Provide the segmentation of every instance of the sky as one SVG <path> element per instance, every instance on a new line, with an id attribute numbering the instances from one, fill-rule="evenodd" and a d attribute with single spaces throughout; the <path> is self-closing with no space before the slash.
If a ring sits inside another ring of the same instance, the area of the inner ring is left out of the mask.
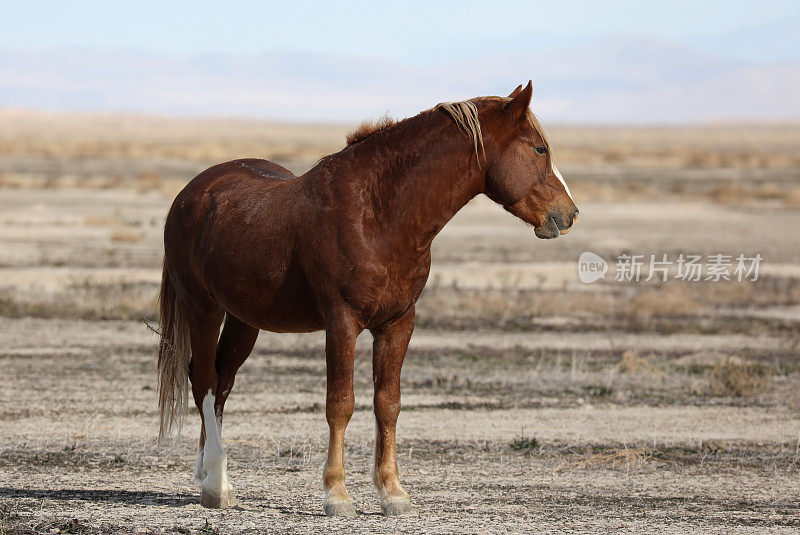
<path id="1" fill-rule="evenodd" d="M 439 102 L 509 92 L 516 84 L 534 80 L 535 110 L 547 121 L 663 123 L 724 120 L 800 120 L 800 2 L 793 0 L 550 0 L 546 2 L 449 0 L 283 2 L 249 1 L 46 1 L 0 2 L 0 108 L 13 108 L 254 117 L 280 120 L 353 121 L 387 112 L 406 117 Z"/>
<path id="2" fill-rule="evenodd" d="M 15 2 L 3 1 L 0 23 L 0 48 L 19 50 L 43 50 L 70 47 L 151 51 L 181 56 L 209 53 L 256 54 L 277 51 L 301 51 L 347 57 L 393 59 L 416 65 L 500 54 L 518 48 L 525 52 L 576 45 L 595 39 L 623 34 L 635 34 L 681 43 L 738 59 L 777 61 L 800 59 L 800 51 L 787 39 L 773 43 L 774 32 L 795 33 L 800 23 L 800 4 L 795 0 L 712 0 L 706 1 L 594 0 L 550 1 L 546 2 L 447 0 L 441 1 L 359 2 L 169 1 L 108 2 L 104 1 Z M 729 36 L 757 27 L 770 37 L 770 43 L 744 43 L 741 47 Z"/>

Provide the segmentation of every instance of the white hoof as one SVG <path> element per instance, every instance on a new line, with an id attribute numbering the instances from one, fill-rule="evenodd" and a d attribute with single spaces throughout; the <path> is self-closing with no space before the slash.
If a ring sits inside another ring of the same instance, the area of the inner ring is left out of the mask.
<path id="1" fill-rule="evenodd" d="M 217 509 L 225 509 L 236 506 L 238 502 L 232 489 L 229 489 L 220 493 L 215 492 L 203 489 L 201 495 L 201 504 L 203 507 Z"/>

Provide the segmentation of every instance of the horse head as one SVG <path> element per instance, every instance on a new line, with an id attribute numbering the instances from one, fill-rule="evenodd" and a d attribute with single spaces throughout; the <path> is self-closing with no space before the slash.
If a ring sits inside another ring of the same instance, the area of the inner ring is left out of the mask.
<path id="1" fill-rule="evenodd" d="M 491 138 L 492 150 L 486 151 L 485 180 L 484 193 L 511 213 L 534 227 L 536 236 L 545 239 L 555 238 L 568 232 L 577 219 L 578 211 L 569 189 L 559 171 L 550 144 L 534 114 L 529 110 L 532 94 L 532 85 L 530 81 L 525 88 L 517 87 L 508 97 L 492 101 L 491 115 L 495 118 L 491 121 L 481 121 L 492 129 Z M 488 132 L 484 128 L 484 139 L 490 142 Z"/>

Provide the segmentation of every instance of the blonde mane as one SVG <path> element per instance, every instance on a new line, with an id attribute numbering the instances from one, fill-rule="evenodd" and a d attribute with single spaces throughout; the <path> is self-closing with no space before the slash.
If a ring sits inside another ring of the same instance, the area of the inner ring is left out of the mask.
<path id="1" fill-rule="evenodd" d="M 461 130 L 467 134 L 472 140 L 476 157 L 479 155 L 479 147 L 481 153 L 485 154 L 482 132 L 476 105 L 471 99 L 466 101 L 439 103 L 432 110 L 441 110 L 447 113 Z M 357 143 L 370 136 L 393 126 L 399 122 L 387 113 L 376 121 L 368 120 L 363 121 L 358 127 L 347 134 L 346 141 L 348 146 Z M 549 141 L 538 119 L 529 108 L 526 112 L 526 117 L 529 124 L 541 137 L 546 147 L 550 147 Z M 513 99 L 509 97 L 480 97 L 486 100 L 499 100 L 505 103 Z M 554 155 L 551 154 L 551 160 L 555 166 Z"/>
<path id="2" fill-rule="evenodd" d="M 478 156 L 478 146 L 485 155 L 481 127 L 478 116 L 477 108 L 474 102 L 468 100 L 459 102 L 443 103 L 438 104 L 434 109 L 440 109 L 448 113 L 455 122 L 459 128 L 469 135 L 472 139 L 476 156 Z"/>
<path id="3" fill-rule="evenodd" d="M 440 109 L 448 114 L 454 121 L 460 130 L 464 131 L 472 140 L 476 156 L 478 155 L 478 149 L 485 154 L 481 127 L 479 120 L 477 108 L 474 102 L 468 100 L 459 102 L 441 103 L 437 105 L 432 109 Z M 374 134 L 383 131 L 396 124 L 397 120 L 387 114 L 376 121 L 366 120 L 355 129 L 348 133 L 346 137 L 347 146 L 357 143 Z"/>

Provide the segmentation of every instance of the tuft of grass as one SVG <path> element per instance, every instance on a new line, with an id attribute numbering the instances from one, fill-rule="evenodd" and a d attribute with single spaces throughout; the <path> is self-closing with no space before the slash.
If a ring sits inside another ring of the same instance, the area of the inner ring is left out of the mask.
<path id="1" fill-rule="evenodd" d="M 142 241 L 144 237 L 144 233 L 140 231 L 132 230 L 124 228 L 120 228 L 112 231 L 110 238 L 112 242 L 121 243 L 138 243 Z"/>
<path id="2" fill-rule="evenodd" d="M 652 451 L 641 448 L 624 448 L 620 449 L 612 449 L 605 451 L 601 451 L 590 456 L 582 461 L 570 464 L 564 461 L 554 470 L 553 474 L 563 471 L 569 472 L 588 467 L 615 466 L 619 465 L 628 466 L 639 465 L 652 458 Z"/>
<path id="3" fill-rule="evenodd" d="M 62 523 L 57 526 L 58 533 L 63 534 L 83 534 L 90 533 L 90 528 L 84 524 L 82 524 L 78 519 L 74 518 L 72 520 Z"/>
<path id="4" fill-rule="evenodd" d="M 611 396 L 615 393 L 615 389 L 613 387 L 604 385 L 586 385 L 582 387 L 584 392 L 589 396 L 597 398 L 607 398 Z"/>
<path id="5" fill-rule="evenodd" d="M 195 532 L 199 535 L 219 535 L 219 529 L 209 523 L 208 519 L 205 519 L 205 524 Z"/>
<path id="6" fill-rule="evenodd" d="M 531 437 L 521 436 L 516 438 L 509 443 L 509 447 L 514 451 L 521 452 L 530 452 L 541 448 L 541 444 L 536 437 Z"/>
<path id="7" fill-rule="evenodd" d="M 744 363 L 732 360 L 730 357 L 719 363 L 709 372 L 709 388 L 712 394 L 720 396 L 728 396 L 741 397 L 750 396 L 762 390 L 766 385 L 766 377 L 761 369 L 748 363 Z"/>

